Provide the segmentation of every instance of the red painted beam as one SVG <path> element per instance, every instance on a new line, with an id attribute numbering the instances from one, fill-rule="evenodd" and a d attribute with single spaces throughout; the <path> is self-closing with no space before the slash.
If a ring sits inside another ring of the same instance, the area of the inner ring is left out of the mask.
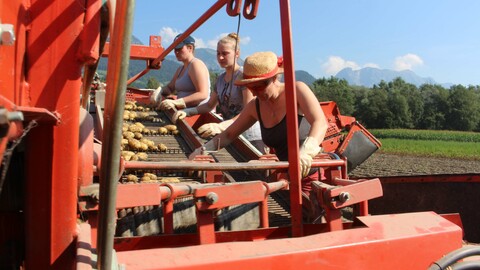
<path id="1" fill-rule="evenodd" d="M 304 270 L 324 268 L 332 269 L 427 269 L 432 262 L 440 258 L 445 254 L 462 246 L 462 233 L 461 228 L 432 212 L 423 212 L 396 215 L 374 216 L 359 217 L 364 226 L 345 230 L 294 238 L 247 242 L 235 242 L 178 248 L 171 248 L 125 251 L 117 252 L 118 262 L 125 265 L 129 269 L 209 269 L 300 269 Z"/>

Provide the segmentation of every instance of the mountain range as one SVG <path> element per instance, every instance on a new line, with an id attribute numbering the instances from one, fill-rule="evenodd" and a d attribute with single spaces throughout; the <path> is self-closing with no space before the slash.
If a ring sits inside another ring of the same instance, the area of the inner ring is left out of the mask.
<path id="1" fill-rule="evenodd" d="M 357 70 L 350 68 L 345 68 L 338 72 L 334 77 L 340 79 L 345 79 L 351 85 L 355 85 L 369 87 L 378 84 L 382 81 L 389 82 L 399 77 L 406 82 L 419 86 L 423 84 L 437 84 L 432 78 L 428 78 L 421 77 L 409 70 L 399 71 L 368 67 Z M 162 84 L 168 83 L 173 76 L 177 68 L 181 65 L 173 55 L 168 55 L 162 63 L 162 68 L 159 70 L 152 70 L 133 84 L 133 86 L 144 88 L 149 78 L 153 77 Z M 216 59 L 216 50 L 205 48 L 197 48 L 195 51 L 195 56 L 203 61 L 211 72 L 218 73 L 223 72 Z M 145 69 L 146 65 L 145 61 L 139 60 L 131 60 L 129 64 L 129 77 L 139 73 Z M 304 82 L 308 85 L 312 85 L 316 78 L 308 72 L 303 70 L 297 70 L 295 73 L 296 80 Z M 107 68 L 107 60 L 101 57 L 97 72 L 104 78 Z M 142 44 L 142 42 L 133 36 L 132 44 Z M 443 84 L 441 85 L 448 88 L 452 84 Z M 243 65 L 243 59 L 239 59 L 239 64 Z"/>
<path id="2" fill-rule="evenodd" d="M 351 85 L 356 85 L 368 87 L 372 87 L 376 84 L 378 85 L 382 80 L 386 82 L 390 82 L 399 77 L 403 79 L 405 82 L 413 84 L 417 86 L 424 84 L 437 84 L 434 79 L 427 77 L 427 78 L 419 76 L 410 70 L 397 71 L 386 69 L 381 69 L 375 68 L 368 67 L 357 70 L 353 70 L 352 68 L 344 68 L 334 76 L 339 79 L 344 79 Z"/>

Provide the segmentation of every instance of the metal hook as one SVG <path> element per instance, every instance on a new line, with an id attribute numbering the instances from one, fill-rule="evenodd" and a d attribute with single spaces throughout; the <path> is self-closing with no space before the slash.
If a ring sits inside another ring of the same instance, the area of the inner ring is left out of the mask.
<path id="1" fill-rule="evenodd" d="M 227 5 L 227 14 L 232 17 L 238 16 L 240 13 L 241 6 L 242 4 L 242 0 L 230 0 L 230 1 Z"/>
<path id="2" fill-rule="evenodd" d="M 246 0 L 245 3 L 243 11 L 243 16 L 247 19 L 251 20 L 255 18 L 257 14 L 259 2 L 259 0 Z"/>

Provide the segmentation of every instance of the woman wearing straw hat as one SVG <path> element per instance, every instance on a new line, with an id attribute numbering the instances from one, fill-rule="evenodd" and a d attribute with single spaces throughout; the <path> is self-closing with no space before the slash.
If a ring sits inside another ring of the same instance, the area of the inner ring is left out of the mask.
<path id="1" fill-rule="evenodd" d="M 166 110 L 174 108 L 181 109 L 188 107 L 193 107 L 208 101 L 210 90 L 210 78 L 208 69 L 203 61 L 194 57 L 195 41 L 190 35 L 175 47 L 174 52 L 177 60 L 183 63 L 183 65 L 177 69 L 171 81 L 166 86 L 157 88 L 151 95 L 151 103 L 158 104 L 159 110 Z M 162 101 L 162 96 L 165 97 L 175 93 L 176 91 L 177 99 L 166 99 Z M 175 41 L 181 35 L 180 34 L 175 37 Z"/>
<path id="2" fill-rule="evenodd" d="M 209 101 L 198 106 L 179 110 L 173 115 L 172 119 L 174 123 L 179 119 L 183 119 L 188 116 L 207 113 L 213 110 L 218 106 L 219 112 L 225 121 L 218 123 L 208 123 L 203 125 L 198 128 L 199 135 L 203 138 L 210 138 L 220 133 L 228 127 L 237 117 L 242 110 L 244 106 L 254 98 L 251 92 L 244 86 L 237 86 L 232 83 L 242 75 L 242 71 L 237 61 L 240 55 L 239 38 L 236 33 L 231 33 L 220 39 L 217 44 L 217 60 L 220 66 L 226 71 L 219 75 L 217 79 L 210 97 Z M 260 128 L 259 124 L 254 124 L 251 128 L 247 129 L 243 134 L 247 140 L 251 142 L 256 148 L 263 152 L 264 145 L 261 138 Z"/>
<path id="3" fill-rule="evenodd" d="M 286 116 L 286 107 L 285 84 L 280 82 L 277 75 L 283 72 L 277 56 L 272 52 L 259 52 L 253 54 L 245 59 L 243 77 L 236 80 L 235 84 L 247 87 L 256 98 L 247 104 L 233 124 L 203 146 L 207 150 L 213 150 L 224 147 L 234 140 L 238 135 L 258 121 L 260 123 L 263 142 L 274 151 L 278 158 L 283 161 L 288 161 L 288 150 Z M 317 99 L 309 87 L 304 82 L 295 82 L 296 89 L 300 144 L 300 162 L 302 177 L 302 191 L 308 196 L 311 189 L 310 182 L 319 179 L 318 170 L 311 170 L 312 159 L 322 150 L 319 144 L 323 141 L 328 125 L 324 114 Z M 202 147 L 199 147 L 188 158 L 192 158 L 202 152 Z"/>

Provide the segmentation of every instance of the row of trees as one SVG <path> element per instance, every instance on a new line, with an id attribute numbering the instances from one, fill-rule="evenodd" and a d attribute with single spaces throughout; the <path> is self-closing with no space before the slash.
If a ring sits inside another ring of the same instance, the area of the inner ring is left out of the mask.
<path id="1" fill-rule="evenodd" d="M 446 130 L 473 131 L 480 131 L 480 86 L 469 86 L 455 85 L 447 89 L 439 85 L 424 84 L 418 87 L 399 78 L 387 83 L 383 81 L 371 88 L 356 86 L 350 86 L 346 80 L 331 77 L 316 80 L 311 87 L 317 97 L 320 101 L 335 101 L 339 107 L 342 114 L 353 116 L 361 123 L 369 128 L 383 128 L 390 129 L 394 128 L 417 129 Z"/>

